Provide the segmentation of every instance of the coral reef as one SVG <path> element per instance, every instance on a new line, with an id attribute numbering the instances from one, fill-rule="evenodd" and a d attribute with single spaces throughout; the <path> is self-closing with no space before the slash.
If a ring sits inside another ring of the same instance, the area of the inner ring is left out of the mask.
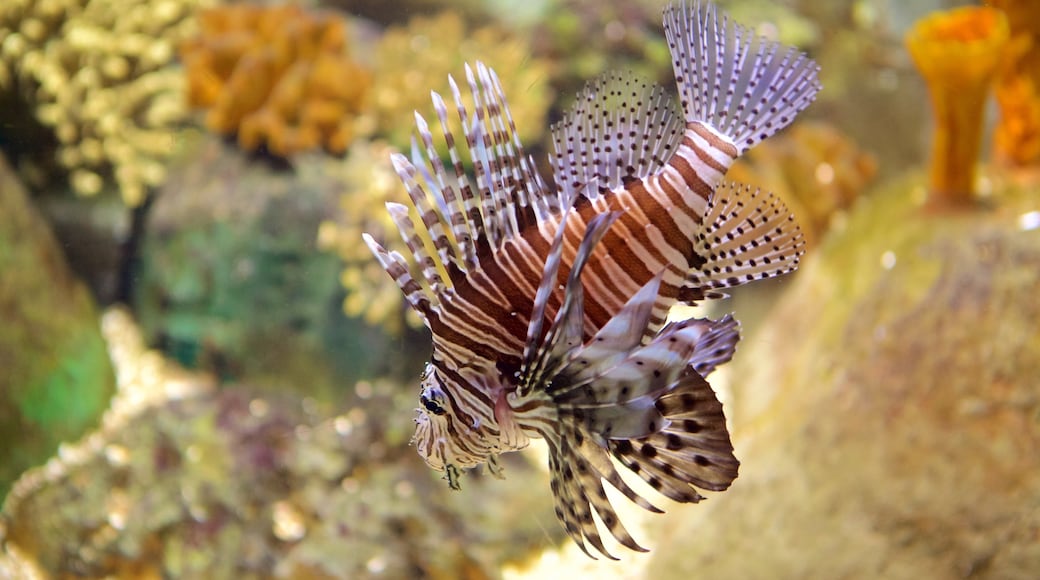
<path id="1" fill-rule="evenodd" d="M 999 74 L 995 91 L 1001 114 L 994 132 L 995 154 L 1000 161 L 1016 166 L 1037 166 L 1040 162 L 1040 3 L 1032 0 L 989 0 L 988 4 L 1002 10 L 1007 14 L 1011 37 L 1010 61 Z"/>
<path id="2" fill-rule="evenodd" d="M 805 264 L 766 324 L 745 340 L 747 349 L 734 364 L 732 418 L 743 467 L 738 486 L 699 509 L 668 513 L 647 578 L 686 578 L 708 567 L 719 577 L 770 578 L 836 577 L 1029 579 L 1040 569 L 1040 420 L 1040 338 L 1034 322 L 1040 317 L 1040 211 L 1040 189 L 993 190 L 983 210 L 922 214 L 918 202 L 925 190 L 921 171 L 863 197 L 849 214 L 846 227 L 831 234 Z"/>
<path id="3" fill-rule="evenodd" d="M 204 122 L 209 129 L 222 134 L 236 134 L 241 148 L 254 151 L 264 147 L 272 154 L 286 158 L 300 151 L 321 147 L 335 154 L 343 154 L 354 135 L 355 117 L 361 109 L 370 83 L 369 73 L 347 55 L 347 24 L 344 18 L 333 14 L 308 11 L 294 4 L 267 7 L 239 4 L 205 10 L 199 15 L 200 35 L 180 45 L 180 53 L 188 78 L 188 101 L 192 106 L 209 108 Z"/>
<path id="4" fill-rule="evenodd" d="M 525 559 L 533 551 L 563 538 L 554 531 L 551 502 L 530 479 L 545 476 L 522 462 L 509 462 L 506 482 L 471 478 L 464 492 L 453 492 L 418 460 L 407 443 L 411 433 L 413 396 L 395 385 L 378 382 L 357 382 L 345 411 L 335 416 L 320 415 L 306 399 L 258 396 L 241 387 L 216 390 L 206 376 L 186 373 L 146 348 L 126 311 L 107 311 L 103 323 L 120 379 L 119 394 L 101 429 L 66 449 L 45 467 L 29 472 L 16 484 L 0 519 L 0 570 L 14 570 L 14 577 L 251 578 L 496 578 L 503 563 Z"/>
<path id="5" fill-rule="evenodd" d="M 142 202 L 149 188 L 160 184 L 165 176 L 165 162 L 176 148 L 175 127 L 187 118 L 187 110 L 183 102 L 183 75 L 169 65 L 175 56 L 175 46 L 194 32 L 193 12 L 216 0 L 8 0 L 0 4 L 0 92 L 16 92 L 28 105 L 38 121 L 55 132 L 59 164 L 69 172 L 70 184 L 81 195 L 94 195 L 103 189 L 108 178 L 113 176 L 122 197 L 131 207 Z"/>
<path id="6" fill-rule="evenodd" d="M 846 135 L 830 124 L 816 121 L 806 121 L 795 124 L 784 132 L 760 144 L 735 163 L 727 174 L 727 179 L 748 183 L 780 194 L 798 218 L 808 244 L 815 245 L 829 228 L 832 218 L 851 207 L 858 197 L 872 181 L 877 172 L 877 163 L 873 155 L 864 151 Z"/>
<path id="7" fill-rule="evenodd" d="M 0 499 L 4 496 L 10 483 L 26 468 L 41 463 L 54 453 L 60 443 L 74 439 L 95 426 L 114 389 L 114 378 L 98 326 L 95 306 L 87 288 L 72 274 L 56 241 L 4 159 L 0 156 L 0 331 L 0 442 Z"/>
<path id="8" fill-rule="evenodd" d="M 414 123 L 414 111 L 427 112 L 432 110 L 430 91 L 436 91 L 450 101 L 451 96 L 447 75 L 452 75 L 464 88 L 463 63 L 480 60 L 498 72 L 521 140 L 526 144 L 538 143 L 548 126 L 546 115 L 551 100 L 547 83 L 550 71 L 550 63 L 532 55 L 531 47 L 525 40 L 500 27 L 490 25 L 470 30 L 456 12 L 445 12 L 433 17 L 414 16 L 405 27 L 396 26 L 389 28 L 376 48 L 369 130 L 386 137 L 397 149 L 409 151 Z M 463 89 L 463 100 L 467 107 L 472 107 L 468 90 Z M 449 119 L 457 122 L 457 116 L 450 114 Z M 441 153 L 446 155 L 446 146 Z"/>
<path id="9" fill-rule="evenodd" d="M 345 162 L 329 168 L 330 174 L 339 175 L 344 185 L 340 201 L 340 210 L 336 218 L 322 223 L 318 235 L 318 245 L 323 249 L 335 252 L 345 264 L 340 279 L 346 293 L 342 308 L 349 317 L 362 317 L 367 324 L 379 326 L 395 336 L 401 332 L 405 321 L 417 329 L 422 324 L 412 310 L 403 308 L 403 296 L 361 240 L 362 233 L 369 233 L 394 250 L 401 251 L 406 249 L 385 207 L 385 202 L 398 200 L 401 193 L 400 181 L 390 163 L 391 147 L 384 142 L 357 142 L 351 148 Z"/>
<path id="10" fill-rule="evenodd" d="M 981 142 L 984 106 L 993 80 L 1004 56 L 1009 34 L 1007 17 L 998 9 L 986 7 L 963 7 L 933 14 L 917 22 L 906 36 L 907 47 L 928 86 L 935 120 L 930 176 L 931 203 L 935 205 L 965 205 L 973 202 L 975 176 Z"/>

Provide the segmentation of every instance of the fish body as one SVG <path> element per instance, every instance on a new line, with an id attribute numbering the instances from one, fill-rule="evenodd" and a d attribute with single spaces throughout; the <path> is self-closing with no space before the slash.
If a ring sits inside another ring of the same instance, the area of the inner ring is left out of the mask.
<path id="1" fill-rule="evenodd" d="M 480 63 L 465 71 L 474 106 L 468 110 L 453 79 L 450 84 L 462 134 L 449 130 L 447 103 L 435 92 L 431 98 L 451 157 L 448 164 L 439 159 L 428 122 L 416 113 L 418 135 L 409 158 L 396 153 L 391 159 L 409 194 L 410 206 L 392 203 L 387 206 L 412 256 L 387 251 L 368 234 L 365 241 L 432 332 L 433 355 L 423 374 L 414 441 L 421 456 L 457 488 L 460 470 L 485 463 L 497 471 L 496 455 L 525 447 L 532 437 L 547 439 L 556 512 L 570 536 L 590 555 L 586 543 L 608 557 L 592 513 L 623 546 L 643 551 L 622 526 L 604 492 L 604 481 L 647 510 L 660 511 L 621 480 L 616 464 L 632 471 L 665 496 L 681 502 L 700 501 L 699 489 L 722 491 L 737 477 L 737 466 L 721 406 L 704 377 L 731 358 L 740 335 L 733 317 L 665 322 L 672 305 L 721 297 L 723 289 L 795 270 L 804 245 L 796 222 L 777 197 L 723 179 L 727 169 L 743 152 L 790 123 L 818 92 L 817 65 L 800 52 L 754 36 L 708 4 L 693 1 L 667 7 L 663 20 L 675 71 L 681 110 L 664 91 L 623 74 L 609 74 L 589 84 L 552 133 L 553 185 L 543 180 L 521 145 L 496 73 Z M 475 182 L 467 176 L 461 150 L 474 167 Z"/>

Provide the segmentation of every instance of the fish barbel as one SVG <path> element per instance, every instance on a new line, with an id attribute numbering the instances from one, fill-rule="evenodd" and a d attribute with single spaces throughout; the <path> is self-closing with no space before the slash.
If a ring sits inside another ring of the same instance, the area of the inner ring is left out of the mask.
<path id="1" fill-rule="evenodd" d="M 449 81 L 462 135 L 449 129 L 447 103 L 435 92 L 431 98 L 451 160 L 446 164 L 437 154 L 430 125 L 416 112 L 417 137 L 409 157 L 396 153 L 391 160 L 407 190 L 411 207 L 393 202 L 386 205 L 411 255 L 389 252 L 367 234 L 363 238 L 432 333 L 433 355 L 422 376 L 414 442 L 422 458 L 457 488 L 461 470 L 485 463 L 497 474 L 496 455 L 525 447 L 533 436 L 546 439 L 556 513 L 570 536 L 592 557 L 586 543 L 610 558 L 595 522 L 596 517 L 622 546 L 645 552 L 622 525 L 604 491 L 605 482 L 648 511 L 661 511 L 623 481 L 617 466 L 631 470 L 661 494 L 679 502 L 701 501 L 699 490 L 724 491 L 737 476 L 738 467 L 721 405 L 704 377 L 732 357 L 740 334 L 734 318 L 665 321 L 672 305 L 722 297 L 724 289 L 794 271 L 805 246 L 798 225 L 778 197 L 722 178 L 742 153 L 789 124 L 818 92 L 817 65 L 801 52 L 754 35 L 708 3 L 678 2 L 664 10 L 664 23 L 682 110 L 664 90 L 622 74 L 608 74 L 588 84 L 564 119 L 552 128 L 553 185 L 543 180 L 521 144 L 496 72 L 480 63 L 464 69 L 474 104 L 469 111 L 453 78 Z M 462 150 L 476 178 L 467 176 Z"/>

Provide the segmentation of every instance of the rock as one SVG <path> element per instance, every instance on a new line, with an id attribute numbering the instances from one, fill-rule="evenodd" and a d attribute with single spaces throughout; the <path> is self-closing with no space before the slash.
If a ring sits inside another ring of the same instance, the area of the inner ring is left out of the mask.
<path id="1" fill-rule="evenodd" d="M 1036 188 L 1001 188 L 978 209 L 928 215 L 911 200 L 924 198 L 921 184 L 915 179 L 902 181 L 857 204 L 843 232 L 834 233 L 807 262 L 770 318 L 735 357 L 733 420 L 742 473 L 731 489 L 705 504 L 669 514 L 647 577 L 684 578 L 698 573 L 737 578 L 1035 578 L 1040 566 L 1040 376 L 1040 231 L 1036 230 L 1040 193 Z"/>
<path id="2" fill-rule="evenodd" d="M 106 407 L 114 389 L 114 377 L 101 335 L 95 306 L 85 285 L 70 272 L 60 247 L 5 160 L 0 159 L 0 336 L 0 442 L 0 499 L 6 494 L 9 484 L 26 468 L 42 462 L 53 453 L 61 442 L 73 440 L 95 425 Z"/>

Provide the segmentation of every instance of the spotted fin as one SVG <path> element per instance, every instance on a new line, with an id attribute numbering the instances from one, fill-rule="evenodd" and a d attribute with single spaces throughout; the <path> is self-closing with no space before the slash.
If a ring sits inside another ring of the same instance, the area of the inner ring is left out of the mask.
<path id="1" fill-rule="evenodd" d="M 704 123 L 715 133 L 724 137 L 741 154 L 786 126 L 813 101 L 821 87 L 817 79 L 818 67 L 814 61 L 798 50 L 763 38 L 731 20 L 712 3 L 695 0 L 669 5 L 664 12 L 664 25 L 686 123 Z"/>
<path id="2" fill-rule="evenodd" d="M 683 132 L 682 117 L 677 110 L 673 97 L 657 86 L 637 78 L 630 73 L 611 72 L 587 84 L 562 120 L 552 127 L 553 152 L 550 156 L 554 171 L 554 181 L 566 197 L 585 191 L 590 198 L 598 192 L 585 189 L 588 184 L 594 183 L 604 190 L 622 186 L 627 179 L 646 177 L 659 170 L 673 155 Z"/>
<path id="3" fill-rule="evenodd" d="M 755 280 L 773 277 L 796 270 L 801 256 L 805 250 L 804 237 L 797 223 L 780 198 L 747 185 L 725 182 L 716 189 L 710 202 L 703 226 L 694 240 L 695 253 L 705 259 L 704 263 L 691 268 L 685 285 L 680 291 L 680 299 L 692 302 L 705 297 L 712 298 L 725 297 L 720 289 L 733 287 Z"/>

